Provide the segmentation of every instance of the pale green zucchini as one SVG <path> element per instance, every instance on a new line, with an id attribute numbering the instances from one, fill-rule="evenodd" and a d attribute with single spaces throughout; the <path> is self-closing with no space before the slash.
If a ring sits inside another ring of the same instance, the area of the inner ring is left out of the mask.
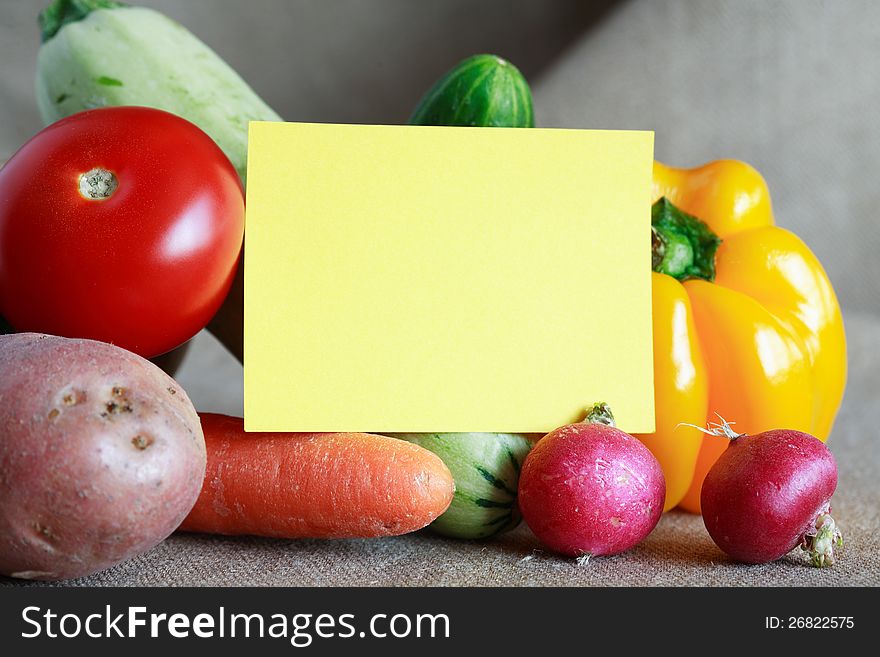
<path id="1" fill-rule="evenodd" d="M 200 127 L 218 143 L 244 180 L 246 176 L 247 144 L 247 125 L 250 120 L 281 121 L 280 117 L 212 50 L 181 25 L 160 13 L 151 9 L 127 6 L 111 0 L 54 0 L 39 17 L 44 40 L 38 58 L 36 82 L 37 102 L 43 121 L 47 124 L 82 110 L 107 106 L 134 105 L 154 107 L 175 113 Z"/>

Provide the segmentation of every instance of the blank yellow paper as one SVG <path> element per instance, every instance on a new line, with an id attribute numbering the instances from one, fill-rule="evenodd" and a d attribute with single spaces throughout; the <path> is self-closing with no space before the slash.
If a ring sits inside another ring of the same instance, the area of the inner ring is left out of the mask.
<path id="1" fill-rule="evenodd" d="M 621 428 L 634 433 L 654 430 L 651 315 L 650 198 L 653 132 L 341 125 L 254 122 L 250 123 L 245 260 L 245 424 L 247 431 L 442 431 L 543 432 L 583 418 L 585 407 L 596 401 L 609 401 Z"/>

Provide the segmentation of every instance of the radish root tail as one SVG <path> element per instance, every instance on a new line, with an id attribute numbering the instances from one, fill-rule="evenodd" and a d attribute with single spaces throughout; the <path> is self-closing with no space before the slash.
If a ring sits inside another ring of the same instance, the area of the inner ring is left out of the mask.
<path id="1" fill-rule="evenodd" d="M 826 506 L 818 516 L 813 526 L 804 536 L 801 543 L 801 548 L 809 553 L 812 566 L 820 568 L 832 566 L 835 561 L 834 548 L 843 546 L 843 535 L 830 514 L 830 506 Z"/>
<path id="2" fill-rule="evenodd" d="M 734 440 L 747 434 L 737 434 L 731 427 L 737 422 L 727 422 L 720 414 L 716 413 L 721 423 L 708 421 L 706 429 L 697 425 L 686 423 L 679 423 L 676 428 L 683 426 L 694 428 L 708 435 L 723 437 Z"/>

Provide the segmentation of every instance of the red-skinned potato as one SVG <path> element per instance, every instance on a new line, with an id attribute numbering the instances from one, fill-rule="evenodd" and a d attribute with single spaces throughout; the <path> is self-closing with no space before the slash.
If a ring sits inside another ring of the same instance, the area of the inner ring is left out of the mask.
<path id="1" fill-rule="evenodd" d="M 13 577 L 52 580 L 79 577 L 100 571 L 154 547 L 178 527 L 197 499 L 205 470 L 206 458 L 204 438 L 198 416 L 184 390 L 156 366 L 134 354 L 109 344 L 29 333 L 0 336 L 0 573 Z"/>

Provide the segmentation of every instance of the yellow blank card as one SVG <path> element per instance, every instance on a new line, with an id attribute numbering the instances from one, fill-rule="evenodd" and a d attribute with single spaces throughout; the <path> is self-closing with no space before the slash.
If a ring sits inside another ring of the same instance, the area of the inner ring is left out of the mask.
<path id="1" fill-rule="evenodd" d="M 245 426 L 248 431 L 413 431 L 543 432 L 583 418 L 585 408 L 598 400 L 609 402 L 623 430 L 646 433 L 654 429 L 651 315 L 650 206 L 653 136 L 651 132 L 257 123 L 250 123 L 245 260 Z"/>

